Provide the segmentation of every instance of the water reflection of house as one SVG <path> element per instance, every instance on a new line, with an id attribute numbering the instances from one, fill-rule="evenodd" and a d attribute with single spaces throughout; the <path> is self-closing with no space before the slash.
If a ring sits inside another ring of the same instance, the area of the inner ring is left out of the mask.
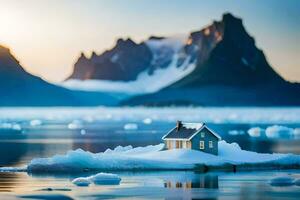
<path id="1" fill-rule="evenodd" d="M 218 176 L 216 175 L 206 175 L 202 176 L 199 176 L 199 178 L 195 178 L 191 180 L 179 181 L 173 180 L 169 180 L 165 181 L 164 186 L 167 188 L 182 188 L 186 189 L 197 188 L 216 189 L 218 188 Z"/>

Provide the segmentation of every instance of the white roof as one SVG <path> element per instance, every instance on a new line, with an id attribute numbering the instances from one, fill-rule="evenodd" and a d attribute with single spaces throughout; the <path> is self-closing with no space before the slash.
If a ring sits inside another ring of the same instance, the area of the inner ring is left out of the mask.
<path id="1" fill-rule="evenodd" d="M 204 124 L 205 123 L 182 123 L 182 126 L 188 129 L 194 129 L 198 130 L 201 129 Z"/>

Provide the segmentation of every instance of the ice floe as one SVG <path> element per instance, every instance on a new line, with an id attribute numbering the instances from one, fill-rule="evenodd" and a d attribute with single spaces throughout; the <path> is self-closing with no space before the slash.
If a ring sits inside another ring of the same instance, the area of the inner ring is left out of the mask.
<path id="1" fill-rule="evenodd" d="M 152 119 L 150 118 L 145 118 L 143 121 L 144 124 L 151 124 L 152 123 Z"/>
<path id="2" fill-rule="evenodd" d="M 292 178 L 287 176 L 284 176 L 280 177 L 276 177 L 272 179 L 271 178 L 270 185 L 275 186 L 282 186 L 280 187 L 286 186 L 290 186 L 295 184 L 294 178 Z"/>
<path id="3" fill-rule="evenodd" d="M 0 123 L 0 129 L 5 129 L 12 130 L 21 131 L 22 129 L 21 125 L 17 123 L 16 123 L 2 122 L 4 123 Z"/>
<path id="4" fill-rule="evenodd" d="M 260 168 L 265 166 L 277 168 L 286 167 L 299 167 L 300 163 L 300 156 L 292 154 L 283 154 L 275 153 L 271 154 L 254 152 L 242 150 L 237 143 L 232 143 L 230 144 L 224 141 L 219 141 L 219 155 L 217 156 L 194 150 L 186 149 L 180 149 L 164 150 L 164 144 L 154 145 L 143 147 L 139 147 L 133 148 L 132 146 L 120 147 L 122 146 L 117 147 L 113 150 L 109 149 L 104 152 L 98 153 L 92 153 L 78 149 L 74 151 L 69 151 L 64 155 L 58 155 L 48 158 L 37 158 L 32 160 L 28 165 L 28 171 L 33 172 L 77 172 L 91 170 L 89 171 L 110 170 L 130 170 L 176 170 L 181 169 L 192 170 L 202 165 L 210 167 L 214 167 L 231 165 L 240 166 L 250 165 L 255 168 L 256 165 Z"/>
<path id="5" fill-rule="evenodd" d="M 264 131 L 264 130 L 259 127 L 254 127 L 252 128 L 251 128 L 247 131 L 249 135 L 249 136 L 254 137 L 261 137 L 261 136 Z"/>
<path id="6" fill-rule="evenodd" d="M 42 121 L 38 119 L 34 119 L 30 121 L 30 125 L 33 126 L 38 126 L 42 125 Z"/>
<path id="7" fill-rule="evenodd" d="M 138 125 L 134 123 L 127 123 L 129 124 L 125 124 L 124 127 L 125 130 L 137 130 L 138 129 Z"/>
<path id="8" fill-rule="evenodd" d="M 80 177 L 79 178 L 75 178 L 72 182 L 74 184 L 78 186 L 85 187 L 90 185 L 91 183 L 91 182 L 88 178 Z"/>
<path id="9" fill-rule="evenodd" d="M 284 126 L 276 125 L 272 125 L 274 126 L 270 126 L 265 129 L 259 127 L 255 127 L 251 128 L 247 131 L 250 137 L 266 137 L 271 139 L 284 138 L 282 139 L 293 138 L 299 138 L 300 136 L 300 129 L 298 128 L 291 128 Z"/>
<path id="10" fill-rule="evenodd" d="M 72 183 L 78 186 L 88 186 L 92 183 L 94 183 L 96 185 L 116 185 L 120 184 L 121 179 L 118 175 L 110 173 L 99 173 L 88 177 L 84 177 L 74 178 L 76 179 L 72 180 Z"/>
<path id="11" fill-rule="evenodd" d="M 228 131 L 228 134 L 234 136 L 240 135 L 244 135 L 246 133 L 242 130 L 232 130 Z"/>
<path id="12" fill-rule="evenodd" d="M 82 128 L 82 122 L 79 120 L 73 120 L 72 122 L 68 124 L 68 129 L 78 129 Z"/>

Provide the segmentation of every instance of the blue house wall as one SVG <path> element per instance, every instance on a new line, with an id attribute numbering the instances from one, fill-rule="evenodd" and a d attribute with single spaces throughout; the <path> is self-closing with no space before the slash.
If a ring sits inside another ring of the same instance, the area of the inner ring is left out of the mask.
<path id="1" fill-rule="evenodd" d="M 192 138 L 191 143 L 192 149 L 197 150 L 199 150 L 208 153 L 216 155 L 218 155 L 218 138 L 214 136 L 214 134 L 209 131 L 205 126 L 201 131 Z M 204 149 L 200 149 L 200 141 L 204 141 Z M 212 141 L 213 146 L 211 149 L 209 146 L 209 141 Z M 201 132 L 205 133 L 204 134 L 204 137 L 201 136 Z"/>

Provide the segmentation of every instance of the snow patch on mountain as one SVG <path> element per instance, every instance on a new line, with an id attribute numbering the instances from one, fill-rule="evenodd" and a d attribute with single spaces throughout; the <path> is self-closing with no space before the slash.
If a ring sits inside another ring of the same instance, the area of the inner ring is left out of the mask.
<path id="1" fill-rule="evenodd" d="M 71 79 L 64 82 L 59 85 L 69 89 L 76 90 L 95 91 L 114 92 L 118 92 L 130 94 L 140 94 L 151 93 L 156 92 L 165 87 L 181 79 L 192 72 L 195 68 L 196 64 L 195 62 L 190 62 L 191 58 L 187 55 L 183 55 L 182 50 L 187 39 L 187 36 L 176 36 L 158 40 L 152 39 L 145 42 L 153 53 L 153 57 L 152 64 L 155 69 L 152 74 L 147 70 L 139 74 L 136 80 L 127 82 L 123 81 L 97 80 L 83 80 Z M 168 63 L 168 65 L 164 67 L 164 63 Z M 113 60 L 116 61 L 115 57 Z"/>

